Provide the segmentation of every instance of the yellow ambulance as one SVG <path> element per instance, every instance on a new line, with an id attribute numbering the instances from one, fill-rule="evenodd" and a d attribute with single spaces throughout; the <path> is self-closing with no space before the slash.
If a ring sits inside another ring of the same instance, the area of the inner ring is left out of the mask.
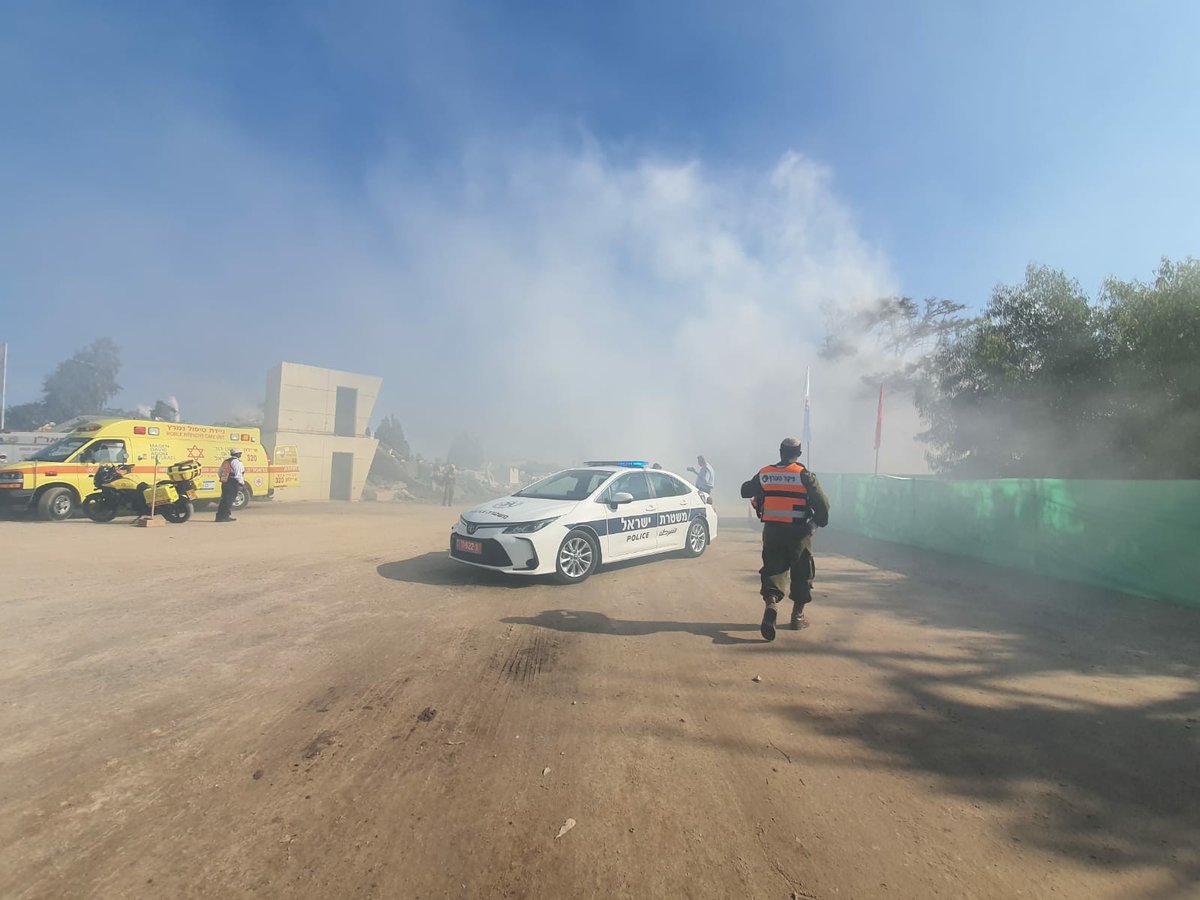
<path id="1" fill-rule="evenodd" d="M 156 474 L 163 479 L 168 465 L 185 460 L 194 460 L 201 465 L 201 474 L 196 480 L 198 500 L 214 500 L 220 498 L 219 466 L 234 448 L 241 449 L 246 479 L 233 508 L 242 509 L 253 499 L 270 497 L 275 489 L 271 454 L 262 447 L 258 428 L 224 427 L 129 419 L 92 418 L 78 424 L 70 433 L 24 460 L 0 466 L 0 507 L 35 510 L 42 519 L 59 522 L 71 516 L 84 498 L 94 491 L 93 476 L 101 464 L 132 464 L 134 476 L 152 484 Z M 298 467 L 287 466 L 286 476 L 280 478 L 280 487 L 298 480 Z"/>

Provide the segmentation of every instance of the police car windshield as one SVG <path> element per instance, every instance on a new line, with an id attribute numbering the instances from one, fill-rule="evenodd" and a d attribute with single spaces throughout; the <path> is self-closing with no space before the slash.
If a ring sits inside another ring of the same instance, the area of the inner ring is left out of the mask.
<path id="1" fill-rule="evenodd" d="M 563 471 L 545 478 L 518 492 L 513 496 L 551 500 L 584 500 L 597 491 L 603 483 L 609 479 L 613 473 L 608 471 L 600 471 L 592 469 L 580 469 Z"/>
<path id="2" fill-rule="evenodd" d="M 63 462 L 93 438 L 87 437 L 66 437 L 48 446 L 27 458 L 32 461 Z"/>

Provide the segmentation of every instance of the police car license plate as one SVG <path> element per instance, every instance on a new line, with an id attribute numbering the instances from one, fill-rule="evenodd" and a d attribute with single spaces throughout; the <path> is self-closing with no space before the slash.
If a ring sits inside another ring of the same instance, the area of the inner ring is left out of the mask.
<path id="1" fill-rule="evenodd" d="M 456 538 L 456 547 L 459 551 L 478 555 L 482 555 L 482 546 L 481 542 L 462 538 Z"/>

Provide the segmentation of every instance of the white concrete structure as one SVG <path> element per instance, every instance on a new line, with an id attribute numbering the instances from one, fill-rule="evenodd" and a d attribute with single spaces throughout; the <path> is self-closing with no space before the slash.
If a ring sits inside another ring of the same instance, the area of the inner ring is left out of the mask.
<path id="1" fill-rule="evenodd" d="M 284 362 L 268 373 L 264 423 L 262 431 L 263 443 L 274 451 L 281 447 L 295 446 L 300 469 L 298 486 L 279 492 L 276 497 L 279 501 L 302 500 L 360 500 L 378 441 L 365 435 L 383 379 L 377 377 Z"/>

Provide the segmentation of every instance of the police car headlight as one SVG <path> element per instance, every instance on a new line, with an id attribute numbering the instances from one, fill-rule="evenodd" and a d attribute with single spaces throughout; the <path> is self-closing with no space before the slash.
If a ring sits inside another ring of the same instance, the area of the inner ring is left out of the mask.
<path id="1" fill-rule="evenodd" d="M 537 532 L 558 519 L 559 516 L 536 521 L 511 525 L 504 529 L 504 534 L 517 534 Z"/>

